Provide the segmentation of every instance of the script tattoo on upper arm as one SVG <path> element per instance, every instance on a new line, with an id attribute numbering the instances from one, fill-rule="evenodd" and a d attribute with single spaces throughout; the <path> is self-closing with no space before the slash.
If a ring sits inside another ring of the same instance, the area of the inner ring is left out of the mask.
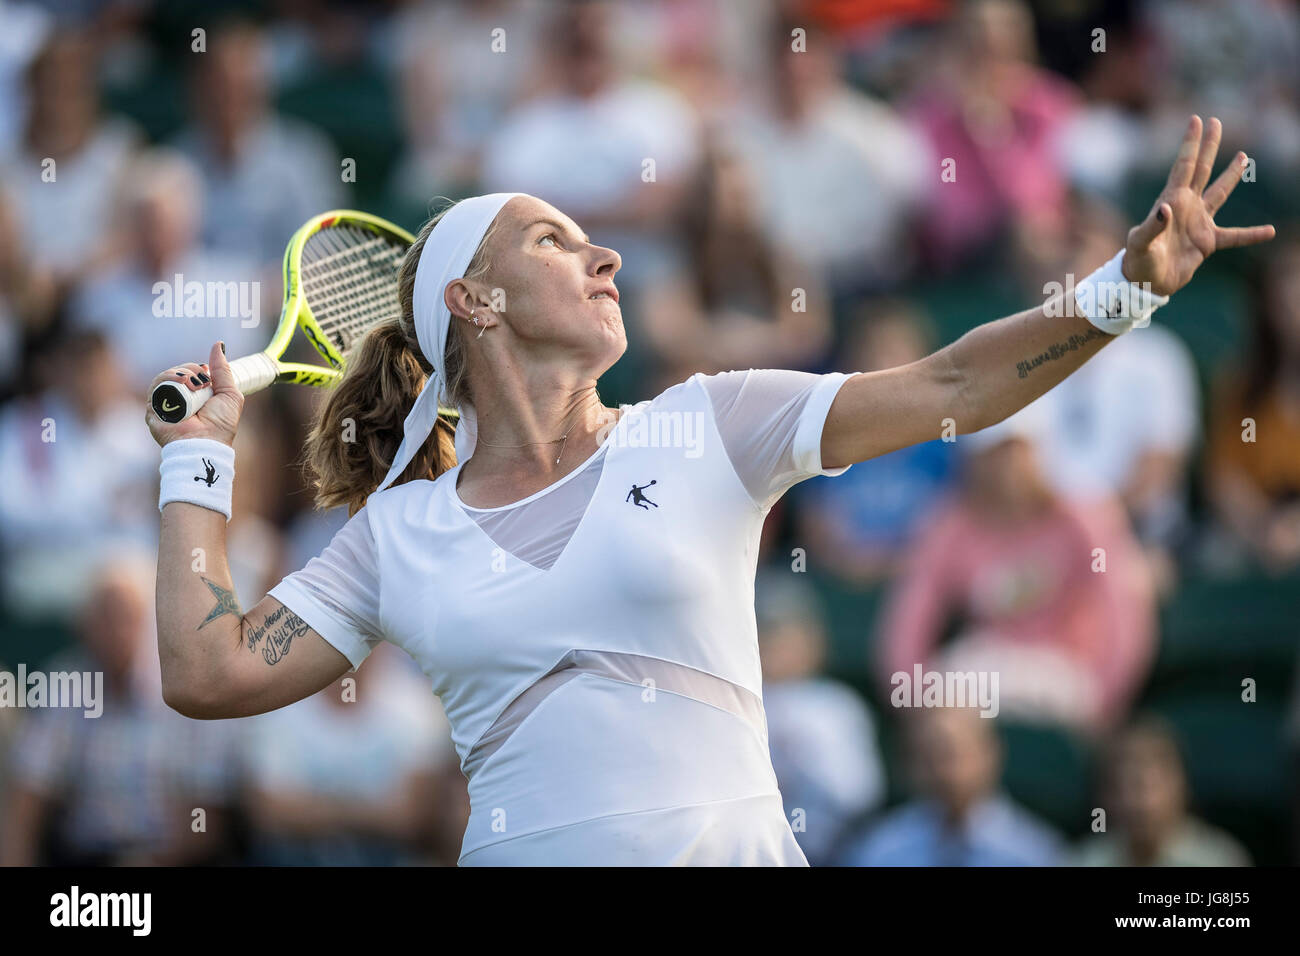
<path id="1" fill-rule="evenodd" d="M 267 615 L 261 625 L 246 627 L 246 641 L 249 651 L 255 653 L 259 642 L 262 642 L 262 655 L 267 664 L 273 665 L 285 657 L 290 650 L 293 639 L 305 634 L 310 630 L 310 626 L 297 615 L 286 607 L 282 606 Z"/>
<path id="2" fill-rule="evenodd" d="M 243 614 L 233 590 L 225 588 L 206 578 L 201 578 L 218 602 L 196 629 L 202 629 L 205 625 L 227 613 L 241 618 Z"/>
<path id="3" fill-rule="evenodd" d="M 1087 343 L 1095 339 L 1108 337 L 1108 334 L 1094 327 L 1087 330 L 1083 335 L 1073 334 L 1065 341 L 1053 344 L 1045 351 L 1018 363 L 1016 367 L 1019 378 L 1023 379 L 1034 369 L 1046 362 L 1052 361 L 1062 358 L 1066 353 L 1075 351 Z"/>

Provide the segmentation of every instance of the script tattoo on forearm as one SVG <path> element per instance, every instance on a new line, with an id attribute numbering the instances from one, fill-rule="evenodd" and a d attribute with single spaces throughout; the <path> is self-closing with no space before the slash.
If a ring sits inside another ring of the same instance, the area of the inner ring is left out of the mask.
<path id="1" fill-rule="evenodd" d="M 225 588 L 206 578 L 200 578 L 217 600 L 216 606 L 209 612 L 207 616 L 198 626 L 196 630 L 201 629 L 210 622 L 227 614 L 242 618 L 243 612 L 239 605 L 233 590 Z"/>
<path id="2" fill-rule="evenodd" d="M 247 645 L 250 652 L 256 652 L 258 643 L 262 642 L 262 656 L 268 665 L 273 665 L 286 656 L 290 649 L 293 639 L 306 633 L 310 628 L 308 624 L 286 607 L 281 606 L 267 616 L 261 625 L 247 627 Z"/>
<path id="3" fill-rule="evenodd" d="M 1019 379 L 1026 378 L 1030 372 L 1046 362 L 1058 360 L 1070 352 L 1076 351 L 1082 346 L 1095 339 L 1108 337 L 1108 333 L 1102 331 L 1094 327 L 1082 335 L 1072 334 L 1065 342 L 1054 343 L 1046 350 L 1037 355 L 1018 363 L 1016 367 Z"/>

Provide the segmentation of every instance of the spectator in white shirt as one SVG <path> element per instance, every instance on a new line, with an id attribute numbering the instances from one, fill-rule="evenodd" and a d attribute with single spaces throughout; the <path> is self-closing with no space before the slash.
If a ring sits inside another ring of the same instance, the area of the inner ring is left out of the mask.
<path id="1" fill-rule="evenodd" d="M 279 282 L 268 285 L 250 258 L 201 250 L 197 245 L 201 181 L 189 161 L 171 150 L 155 150 L 141 156 L 132 167 L 124 191 L 125 259 L 111 270 L 86 282 L 72 295 L 68 312 L 76 330 L 98 329 L 110 340 L 126 373 L 127 384 L 139 397 L 160 369 L 205 358 L 214 340 L 225 341 L 230 358 L 258 351 L 266 344 L 278 315 Z M 195 288 L 202 296 L 190 297 Z"/>
<path id="2" fill-rule="evenodd" d="M 334 147 L 320 132 L 305 123 L 280 117 L 272 111 L 268 78 L 269 47 L 263 34 L 252 26 L 240 24 L 212 33 L 207 52 L 196 57 L 194 124 L 181 131 L 174 144 L 195 162 L 200 172 L 203 199 L 202 244 L 211 249 L 233 255 L 251 255 L 259 262 L 278 267 L 288 237 L 312 215 L 342 205 L 342 171 Z"/>
<path id="3" fill-rule="evenodd" d="M 852 88 L 843 78 L 833 39 L 804 20 L 796 24 L 781 20 L 770 35 L 771 88 L 735 120 L 731 131 L 742 153 L 758 166 L 760 216 L 770 234 L 780 236 L 813 264 L 827 270 L 836 288 L 887 284 L 904 276 L 911 261 L 911 225 L 928 183 L 938 170 L 929 164 L 927 147 L 889 107 Z M 807 29 L 807 50 L 791 51 L 793 25 Z"/>
<path id="4" fill-rule="evenodd" d="M 699 124 L 686 102 L 668 87 L 623 76 L 612 44 L 610 3 L 590 2 L 559 8 L 548 27 L 548 53 L 553 58 L 559 89 L 532 101 L 508 115 L 485 149 L 484 191 L 524 191 L 564 209 L 587 229 L 595 242 L 620 250 L 624 265 L 619 274 L 620 287 L 641 286 L 665 273 L 674 261 L 667 229 L 681 208 L 691 175 L 699 158 Z"/>
<path id="5" fill-rule="evenodd" d="M 30 101 L 26 126 L 19 146 L 3 158 L 3 181 L 12 194 L 23 229 L 22 235 L 34 268 L 49 271 L 60 284 L 72 280 L 85 270 L 101 267 L 113 257 L 114 200 L 133 154 L 143 141 L 137 128 L 125 119 L 101 116 L 96 85 L 97 52 L 93 39 L 84 33 L 65 32 L 52 35 L 26 74 Z"/>
<path id="6" fill-rule="evenodd" d="M 408 147 L 394 174 L 392 186 L 404 201 L 425 207 L 429 196 L 469 187 L 478 182 L 485 145 L 509 111 L 536 92 L 541 56 L 539 44 L 545 11 L 540 0 L 460 0 L 436 5 L 410 5 L 391 20 L 392 56 L 402 97 L 402 116 Z"/>
<path id="7" fill-rule="evenodd" d="M 85 594 L 91 568 L 99 564 L 104 553 L 127 541 L 146 546 L 157 530 L 157 453 L 141 424 L 143 398 L 124 389 L 116 357 L 102 334 L 92 332 L 66 337 L 49 361 L 53 386 L 35 395 L 16 400 L 0 410 L 0 543 L 3 600 L 11 612 L 28 615 L 63 614 Z"/>
<path id="8" fill-rule="evenodd" d="M 1142 537 L 1161 541 L 1182 517 L 1180 494 L 1187 460 L 1200 432 L 1197 416 L 1200 397 L 1194 362 L 1187 346 L 1175 332 L 1155 323 L 1120 339 L 1040 400 L 1055 426 L 1046 428 L 1042 437 L 1043 459 L 1053 482 L 1063 493 L 1095 493 L 1102 489 L 1121 494 L 1136 522 L 1137 530 Z"/>

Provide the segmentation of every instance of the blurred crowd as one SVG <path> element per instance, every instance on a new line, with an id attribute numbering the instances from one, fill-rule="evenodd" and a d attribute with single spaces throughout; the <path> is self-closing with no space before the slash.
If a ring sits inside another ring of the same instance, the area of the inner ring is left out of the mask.
<path id="1" fill-rule="evenodd" d="M 1124 336 L 1059 387 L 999 426 L 953 441 L 950 435 L 799 485 L 773 509 L 764 535 L 757 606 L 772 757 L 797 837 L 813 864 L 1232 865 L 1300 860 L 1300 682 L 1293 685 L 1300 590 L 1300 13 L 1287 0 L 590 0 L 156 2 L 148 0 L 0 0 L 0 667 L 104 672 L 105 714 L 0 708 L 0 861 L 95 863 L 454 864 L 468 804 L 444 715 L 413 663 L 391 647 L 312 699 L 248 721 L 195 722 L 167 710 L 159 695 L 152 612 L 158 453 L 142 421 L 145 385 L 171 363 L 202 360 L 218 338 L 233 357 L 261 349 L 279 313 L 282 246 L 302 221 L 330 207 L 363 207 L 416 230 L 441 198 L 517 189 L 554 203 L 624 260 L 618 279 L 630 349 L 600 385 L 606 403 L 641 401 L 694 373 L 754 367 L 863 372 L 913 362 L 978 323 L 1043 302 L 1047 283 L 1085 275 L 1112 256 L 1157 194 L 1190 112 L 1223 119 L 1223 159 L 1243 148 L 1255 162 L 1219 221 L 1275 223 L 1279 237 L 1263 250 L 1220 255 L 1147 327 Z M 236 589 L 246 606 L 324 547 L 347 516 L 315 512 L 297 461 L 316 390 L 279 388 L 248 401 L 236 448 L 240 468 L 228 545 Z M 999 673 L 1000 715 L 891 707 L 892 676 L 914 668 Z M 241 314 L 165 314 L 158 289 L 185 281 L 252 289 Z"/>

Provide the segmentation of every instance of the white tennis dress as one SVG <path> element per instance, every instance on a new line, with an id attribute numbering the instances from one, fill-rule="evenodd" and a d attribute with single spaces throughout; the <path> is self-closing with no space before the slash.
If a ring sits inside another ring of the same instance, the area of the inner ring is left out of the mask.
<path id="1" fill-rule="evenodd" d="M 848 469 L 823 470 L 819 448 L 827 411 L 848 374 L 749 370 L 696 376 L 628 409 L 590 460 L 550 486 L 514 504 L 485 510 L 466 506 L 456 490 L 460 465 L 431 481 L 415 481 L 373 495 L 319 556 L 270 591 L 357 666 L 383 638 L 401 646 L 419 662 L 443 703 L 469 789 L 471 808 L 460 865 L 807 865 L 787 819 L 769 755 L 754 611 L 755 562 L 764 517 L 777 498 L 798 480 Z"/>

